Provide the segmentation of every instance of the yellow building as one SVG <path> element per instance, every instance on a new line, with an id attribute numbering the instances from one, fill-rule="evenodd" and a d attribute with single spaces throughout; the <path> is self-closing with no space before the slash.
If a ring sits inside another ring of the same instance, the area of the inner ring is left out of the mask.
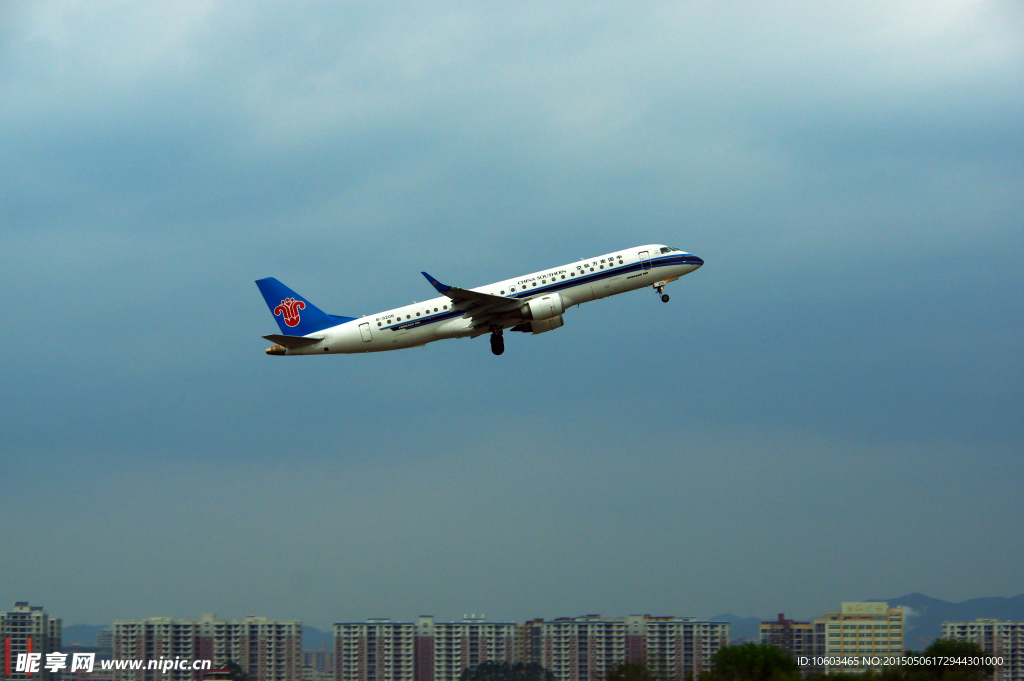
<path id="1" fill-rule="evenodd" d="M 886 657 L 904 656 L 904 613 L 901 607 L 891 608 L 884 602 L 842 602 L 840 611 L 827 613 L 825 617 L 814 620 L 816 633 L 824 635 L 823 655 L 825 659 L 824 670 L 829 673 L 846 672 L 862 672 L 869 668 L 880 670 L 886 666 L 884 662 Z"/>

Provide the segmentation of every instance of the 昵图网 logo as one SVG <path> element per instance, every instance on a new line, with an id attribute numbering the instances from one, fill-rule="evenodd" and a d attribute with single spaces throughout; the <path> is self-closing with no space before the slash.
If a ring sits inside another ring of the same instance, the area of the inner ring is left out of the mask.
<path id="1" fill-rule="evenodd" d="M 298 325 L 300 321 L 300 315 L 299 310 L 305 309 L 306 305 L 301 301 L 297 301 L 293 298 L 289 297 L 282 301 L 274 310 L 274 316 L 283 316 L 285 323 L 288 327 L 294 327 Z"/>

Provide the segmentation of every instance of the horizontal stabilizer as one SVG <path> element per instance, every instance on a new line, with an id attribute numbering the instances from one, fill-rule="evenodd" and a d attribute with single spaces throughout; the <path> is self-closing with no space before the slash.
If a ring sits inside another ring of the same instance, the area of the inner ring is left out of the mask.
<path id="1" fill-rule="evenodd" d="M 262 337 L 268 340 L 289 349 L 295 349 L 308 346 L 313 345 L 323 340 L 323 337 L 311 337 L 270 334 Z"/>

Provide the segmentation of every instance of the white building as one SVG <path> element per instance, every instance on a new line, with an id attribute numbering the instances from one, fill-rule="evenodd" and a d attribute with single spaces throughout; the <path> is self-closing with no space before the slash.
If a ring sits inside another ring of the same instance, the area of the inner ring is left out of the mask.
<path id="1" fill-rule="evenodd" d="M 993 681 L 1024 681 L 1024 622 L 1011 622 L 992 619 L 977 619 L 973 622 L 943 622 L 941 637 L 949 639 L 974 642 L 986 652 L 1003 658 L 1003 664 L 994 667 Z"/>
<path id="2" fill-rule="evenodd" d="M 711 657 L 723 646 L 728 644 L 730 629 L 729 623 L 700 621 L 694 618 L 662 617 L 635 615 L 624 618 L 602 618 L 596 614 L 582 617 L 557 619 L 536 624 L 540 629 L 540 663 L 554 674 L 558 681 L 602 681 L 615 666 L 624 663 L 643 664 L 658 678 L 683 680 L 689 677 L 695 678 L 709 666 Z"/>
<path id="3" fill-rule="evenodd" d="M 616 665 L 626 661 L 626 622 L 622 619 L 606 619 L 594 614 L 575 618 L 560 618 L 541 623 L 541 655 L 540 664 L 553 673 L 558 681 L 597 681 L 605 678 L 606 673 Z"/>
<path id="4" fill-rule="evenodd" d="M 243 620 L 221 621 L 212 614 L 205 614 L 197 621 L 155 617 L 139 621 L 118 621 L 113 624 L 113 658 L 146 661 L 164 659 L 209 660 L 212 669 L 221 668 L 234 661 L 256 681 L 297 681 L 301 662 L 301 622 L 294 621 L 284 622 L 272 621 L 264 617 L 247 617 Z M 205 672 L 171 668 L 165 673 L 156 669 L 120 670 L 115 676 L 120 681 L 201 681 Z"/>
<path id="5" fill-rule="evenodd" d="M 334 625 L 335 647 L 335 681 L 413 681 L 415 670 L 416 625 L 409 623 L 396 623 L 388 619 L 372 619 L 359 623 L 338 623 Z"/>
<path id="6" fill-rule="evenodd" d="M 721 647 L 728 645 L 731 626 L 725 622 L 715 622 L 699 621 L 695 618 L 655 617 L 645 615 L 626 617 L 627 645 L 634 651 L 637 647 L 635 637 L 643 637 L 639 647 L 643 657 L 637 660 L 634 653 L 628 656 L 627 661 L 644 664 L 657 678 L 682 680 L 688 678 L 696 678 L 709 667 L 711 659 Z"/>
<path id="7" fill-rule="evenodd" d="M 15 602 L 12 611 L 0 613 L 0 643 L 3 647 L 3 679 L 21 680 L 30 678 L 45 681 L 58 676 L 45 669 L 46 653 L 59 652 L 62 636 L 62 619 L 49 616 L 41 606 L 31 606 L 27 602 Z M 31 675 L 17 672 L 17 658 L 19 654 L 34 654 L 41 654 L 39 672 Z"/>
<path id="8" fill-rule="evenodd" d="M 513 663 L 518 661 L 516 644 L 517 638 L 517 624 L 489 622 L 474 617 L 465 618 L 460 621 L 435 623 L 433 617 L 421 616 L 417 624 L 418 655 L 416 681 L 457 681 L 464 669 L 475 667 L 485 662 Z"/>

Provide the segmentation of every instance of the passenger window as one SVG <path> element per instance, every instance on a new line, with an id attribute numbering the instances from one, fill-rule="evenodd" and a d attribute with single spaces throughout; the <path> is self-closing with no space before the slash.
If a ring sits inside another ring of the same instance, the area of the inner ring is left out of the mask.
<path id="1" fill-rule="evenodd" d="M 437 310 L 439 309 L 435 308 L 433 310 L 435 313 L 439 311 Z"/>
<path id="2" fill-rule="evenodd" d="M 379 327 L 381 326 L 381 322 L 377 322 L 377 326 Z"/>
<path id="3" fill-rule="evenodd" d="M 418 317 L 422 314 L 420 312 L 416 312 L 416 316 Z"/>
<path id="4" fill-rule="evenodd" d="M 502 290 L 500 292 L 501 295 L 504 295 L 506 291 Z"/>
<path id="5" fill-rule="evenodd" d="M 411 319 L 411 317 L 412 316 L 408 315 L 406 317 L 407 320 Z"/>
<path id="6" fill-rule="evenodd" d="M 566 278 L 565 275 L 561 275 L 561 279 L 565 280 L 564 279 Z"/>
<path id="7" fill-rule="evenodd" d="M 444 304 L 443 309 L 447 310 L 449 308 L 447 307 L 449 306 L 445 305 Z"/>
<path id="8" fill-rule="evenodd" d="M 533 282 L 532 285 L 534 287 L 536 287 L 537 283 L 536 285 L 536 282 Z"/>
<path id="9" fill-rule="evenodd" d="M 571 272 L 570 275 L 572 277 L 576 276 L 575 275 L 575 272 Z"/>

